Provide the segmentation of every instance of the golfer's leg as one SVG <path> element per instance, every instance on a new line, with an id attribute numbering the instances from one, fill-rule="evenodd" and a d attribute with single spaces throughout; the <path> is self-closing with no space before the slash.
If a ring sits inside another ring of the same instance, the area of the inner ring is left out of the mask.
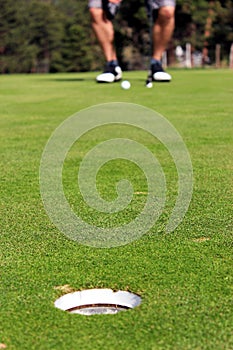
<path id="1" fill-rule="evenodd" d="M 103 12 L 102 8 L 95 8 L 91 7 L 90 9 L 92 27 L 94 31 L 98 41 L 101 47 L 107 62 L 112 61 L 117 59 L 116 57 L 116 53 L 114 45 L 114 31 L 113 27 L 112 22 L 107 19 Z"/>
<path id="2" fill-rule="evenodd" d="M 174 17 L 175 11 L 175 7 L 173 6 L 162 6 L 158 11 L 158 16 L 153 28 L 153 58 L 159 61 L 161 60 L 163 52 L 165 51 L 170 40 L 172 36 L 174 29 L 175 21 Z"/>

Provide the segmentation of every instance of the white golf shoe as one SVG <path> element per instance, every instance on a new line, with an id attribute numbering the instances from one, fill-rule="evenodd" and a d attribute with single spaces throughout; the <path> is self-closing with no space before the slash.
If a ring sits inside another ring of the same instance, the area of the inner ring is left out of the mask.
<path id="1" fill-rule="evenodd" d="M 158 62 L 151 64 L 151 72 L 152 80 L 156 82 L 170 82 L 172 79 L 171 75 L 164 71 L 161 64 Z"/>
<path id="2" fill-rule="evenodd" d="M 119 81 L 122 79 L 122 71 L 120 67 L 121 66 L 107 66 L 104 72 L 102 73 L 96 77 L 96 81 L 99 83 L 111 83 Z"/>

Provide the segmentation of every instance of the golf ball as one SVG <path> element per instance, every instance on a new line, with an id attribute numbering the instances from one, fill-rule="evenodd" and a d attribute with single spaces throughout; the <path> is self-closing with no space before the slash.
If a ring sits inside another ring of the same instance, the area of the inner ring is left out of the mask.
<path id="1" fill-rule="evenodd" d="M 130 88 L 131 86 L 130 82 L 126 80 L 124 80 L 123 82 L 122 80 L 121 87 L 126 90 Z"/>

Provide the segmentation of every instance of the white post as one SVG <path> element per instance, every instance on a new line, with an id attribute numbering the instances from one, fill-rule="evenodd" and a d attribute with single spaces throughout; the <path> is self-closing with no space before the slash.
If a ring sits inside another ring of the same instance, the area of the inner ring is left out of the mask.
<path id="1" fill-rule="evenodd" d="M 221 64 L 221 46 L 220 44 L 216 44 L 215 55 L 215 62 L 216 68 L 220 68 Z"/>
<path id="2" fill-rule="evenodd" d="M 185 64 L 186 68 L 192 68 L 191 52 L 191 45 L 190 43 L 186 43 L 185 59 Z"/>
<path id="3" fill-rule="evenodd" d="M 166 70 L 167 66 L 167 51 L 164 51 L 162 57 L 162 65 Z"/>
<path id="4" fill-rule="evenodd" d="M 232 69 L 233 69 L 233 44 L 232 42 L 230 50 L 229 63 L 229 68 Z"/>

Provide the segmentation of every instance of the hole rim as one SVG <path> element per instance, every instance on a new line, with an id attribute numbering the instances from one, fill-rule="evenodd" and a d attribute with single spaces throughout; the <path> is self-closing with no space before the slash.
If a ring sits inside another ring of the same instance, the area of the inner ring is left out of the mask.
<path id="1" fill-rule="evenodd" d="M 138 294 L 130 291 L 122 290 L 113 290 L 109 288 L 93 288 L 91 289 L 87 289 L 71 292 L 63 295 L 58 298 L 54 303 L 55 307 L 63 311 L 73 314 L 77 314 L 89 316 L 99 314 L 115 314 L 121 311 L 127 311 L 133 309 L 141 304 L 143 298 Z"/>

